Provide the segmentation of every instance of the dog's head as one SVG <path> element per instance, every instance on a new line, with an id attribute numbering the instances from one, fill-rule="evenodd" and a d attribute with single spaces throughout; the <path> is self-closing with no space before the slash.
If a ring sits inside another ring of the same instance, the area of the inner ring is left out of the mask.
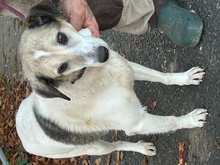
<path id="1" fill-rule="evenodd" d="M 29 80 L 32 87 L 36 92 L 44 97 L 52 98 L 55 97 L 60 97 L 64 99 L 69 100 L 67 96 L 56 89 L 60 82 L 67 81 L 73 83 L 83 75 L 85 68 L 92 67 L 99 67 L 105 64 L 108 59 L 109 54 L 108 51 L 108 46 L 103 40 L 86 35 L 84 32 L 79 33 L 65 20 L 62 14 L 58 9 L 56 5 L 52 3 L 41 3 L 31 9 L 30 13 L 27 20 L 28 24 L 28 29 L 23 33 L 19 48 L 19 53 L 21 57 L 22 66 L 25 76 Z"/>

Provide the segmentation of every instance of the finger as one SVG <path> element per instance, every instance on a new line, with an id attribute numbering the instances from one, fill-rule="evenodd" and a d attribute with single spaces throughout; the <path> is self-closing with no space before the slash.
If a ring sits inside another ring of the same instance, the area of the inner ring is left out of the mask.
<path id="1" fill-rule="evenodd" d="M 97 23 L 96 22 L 94 23 L 89 25 L 85 28 L 89 28 L 92 34 L 92 36 L 99 38 L 100 38 L 99 28 Z"/>
<path id="2" fill-rule="evenodd" d="M 90 31 L 92 32 L 92 36 L 98 38 L 100 38 L 100 34 L 99 31 Z"/>
<path id="3" fill-rule="evenodd" d="M 99 30 L 99 26 L 96 20 L 96 19 L 93 14 L 91 10 L 88 10 L 88 14 L 87 12 L 83 26 L 86 28 L 89 28 L 92 33 L 92 36 L 99 38 L 100 36 Z"/>
<path id="4" fill-rule="evenodd" d="M 84 23 L 84 19 L 86 19 L 82 16 L 78 16 L 76 17 L 75 15 L 75 17 L 72 15 L 69 16 L 70 22 L 74 28 L 78 31 L 82 29 Z"/>

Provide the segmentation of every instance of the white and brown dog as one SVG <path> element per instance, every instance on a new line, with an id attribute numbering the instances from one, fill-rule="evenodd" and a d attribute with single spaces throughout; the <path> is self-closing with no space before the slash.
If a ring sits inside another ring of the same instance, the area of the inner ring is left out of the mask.
<path id="1" fill-rule="evenodd" d="M 64 158 L 73 157 L 86 154 L 89 155 L 100 155 L 107 154 L 115 150 L 132 151 L 152 156 L 156 154 L 156 149 L 153 143 L 148 143 L 142 142 L 134 143 L 122 141 L 111 143 L 101 140 L 101 137 L 110 130 L 123 130 L 127 135 L 163 133 L 179 129 L 186 128 L 203 127 L 206 119 L 207 111 L 204 109 L 196 109 L 188 114 L 179 117 L 171 116 L 158 116 L 147 113 L 137 97 L 133 89 L 134 80 L 140 80 L 158 82 L 169 85 L 175 84 L 180 85 L 198 85 L 202 80 L 204 73 L 203 69 L 196 67 L 182 73 L 163 73 L 156 71 L 126 60 L 117 53 L 110 49 L 108 45 L 102 40 L 85 34 L 86 30 L 78 32 L 64 19 L 55 6 L 51 3 L 36 5 L 30 12 L 28 19 L 29 28 L 23 34 L 19 48 L 24 74 L 29 81 L 33 90 L 30 96 L 23 101 L 20 106 L 16 118 L 16 125 L 18 134 L 26 151 L 33 154 L 53 158 Z"/>

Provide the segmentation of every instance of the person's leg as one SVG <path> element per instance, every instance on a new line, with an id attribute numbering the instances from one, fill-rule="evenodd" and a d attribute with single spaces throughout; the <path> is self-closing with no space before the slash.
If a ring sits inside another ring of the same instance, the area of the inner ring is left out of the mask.
<path id="1" fill-rule="evenodd" d="M 141 0 L 137 1 L 133 0 L 87 0 L 88 4 L 94 15 L 99 25 L 100 30 L 103 30 L 113 28 L 118 31 L 124 32 L 132 34 L 142 34 L 146 32 L 148 27 L 148 22 L 154 12 L 154 5 L 152 0 Z"/>
<path id="2" fill-rule="evenodd" d="M 136 35 L 142 34 L 146 32 L 148 28 L 148 23 L 153 14 L 154 14 L 155 8 L 154 4 L 152 0 L 138 0 L 140 1 L 132 0 L 123 0 L 123 4 L 124 6 L 122 11 L 122 15 L 120 20 L 118 24 L 114 27 L 115 30 L 132 34 L 138 34 Z"/>
<path id="3" fill-rule="evenodd" d="M 171 41 L 178 45 L 183 46 L 187 46 L 192 47 L 196 45 L 199 41 L 201 36 L 203 25 L 201 19 L 198 14 L 182 8 L 178 6 L 177 2 L 174 0 L 138 0 L 140 1 L 132 0 L 103 0 L 101 1 L 87 0 L 89 5 L 95 16 L 99 24 L 100 30 L 112 28 L 118 31 L 124 32 L 132 34 L 142 34 L 146 32 L 150 23 L 150 27 L 155 27 L 162 31 L 169 37 Z"/>
<path id="4" fill-rule="evenodd" d="M 197 45 L 200 39 L 202 32 L 203 25 L 200 16 L 194 12 L 184 9 L 178 6 L 178 2 L 174 0 L 146 0 L 138 1 L 132 0 L 123 0 L 124 6 L 122 13 L 121 19 L 114 29 L 116 30 L 133 34 L 141 34 L 147 31 L 148 23 L 153 28 L 157 28 L 165 33 L 171 41 L 177 45 L 191 47 Z"/>

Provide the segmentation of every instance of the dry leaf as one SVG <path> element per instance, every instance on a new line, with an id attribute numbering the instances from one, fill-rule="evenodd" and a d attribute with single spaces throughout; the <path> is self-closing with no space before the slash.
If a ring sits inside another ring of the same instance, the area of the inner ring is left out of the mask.
<path id="1" fill-rule="evenodd" d="M 142 161 L 141 165 L 148 165 L 148 160 L 146 156 L 145 155 Z"/>
<path id="2" fill-rule="evenodd" d="M 156 106 L 157 102 L 156 101 L 152 101 L 150 104 L 150 107 L 154 109 Z"/>
<path id="3" fill-rule="evenodd" d="M 179 143 L 179 161 L 178 165 L 187 165 L 186 159 L 187 159 L 189 148 L 190 143 L 189 139 L 187 139 L 183 142 Z"/>
<path id="4" fill-rule="evenodd" d="M 101 165 L 101 158 L 100 157 L 95 160 L 95 165 Z"/>
<path id="5" fill-rule="evenodd" d="M 220 149 L 220 144 L 217 138 L 216 137 L 214 142 L 218 149 Z"/>
<path id="6" fill-rule="evenodd" d="M 122 150 L 120 153 L 120 159 L 121 161 L 124 157 L 124 152 Z"/>
<path id="7" fill-rule="evenodd" d="M 120 151 L 118 151 L 117 150 L 116 155 L 115 165 L 119 165 L 120 159 Z"/>
<path id="8" fill-rule="evenodd" d="M 116 141 L 117 141 L 118 134 L 117 130 L 115 130 L 112 136 L 112 139 Z"/>
<path id="9" fill-rule="evenodd" d="M 120 49 L 119 54 L 124 58 L 126 58 L 126 54 L 122 51 Z"/>
<path id="10" fill-rule="evenodd" d="M 107 158 L 107 162 L 106 165 L 110 165 L 112 156 L 110 153 Z"/>

